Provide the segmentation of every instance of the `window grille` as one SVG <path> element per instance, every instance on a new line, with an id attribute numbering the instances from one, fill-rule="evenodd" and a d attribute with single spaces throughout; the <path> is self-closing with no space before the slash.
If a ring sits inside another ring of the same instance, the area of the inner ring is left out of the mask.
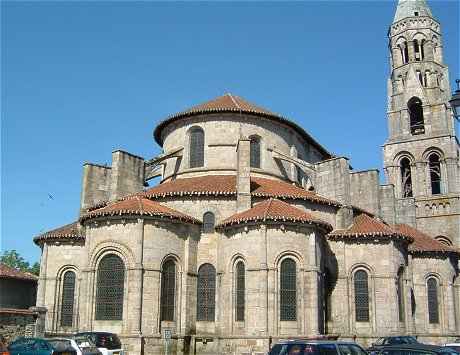
<path id="1" fill-rule="evenodd" d="M 167 260 L 163 265 L 161 279 L 161 321 L 174 321 L 175 297 L 175 288 L 176 272 L 176 268 L 175 264 L 173 260 Z"/>
<path id="2" fill-rule="evenodd" d="M 280 278 L 280 321 L 296 321 L 296 308 L 297 304 L 296 293 L 296 264 L 294 260 L 290 259 L 286 259 L 281 263 Z"/>
<path id="3" fill-rule="evenodd" d="M 200 267 L 198 272 L 197 289 L 197 321 L 215 321 L 215 298 L 216 276 L 216 272 L 214 267 L 210 264 L 205 264 Z"/>
<path id="4" fill-rule="evenodd" d="M 96 320 L 122 320 L 123 310 L 124 278 L 125 269 L 124 264 L 120 257 L 114 254 L 110 254 L 102 258 L 99 264 L 97 272 L 96 303 L 96 310 L 95 314 Z"/>
<path id="5" fill-rule="evenodd" d="M 413 196 L 412 188 L 411 173 L 410 161 L 409 159 L 405 157 L 405 158 L 401 159 L 400 166 L 401 175 L 402 197 L 404 198 Z"/>
<path id="6" fill-rule="evenodd" d="M 438 295 L 438 291 L 437 280 L 434 278 L 429 278 L 427 282 L 427 289 L 428 305 L 429 323 L 432 324 L 438 324 L 439 322 L 439 314 Z"/>
<path id="7" fill-rule="evenodd" d="M 398 273 L 397 282 L 396 281 L 397 292 L 398 304 L 399 320 L 400 322 L 404 322 L 404 294 L 403 290 L 404 285 L 403 284 L 404 280 L 403 278 L 404 270 L 400 269 Z"/>
<path id="8" fill-rule="evenodd" d="M 200 167 L 204 166 L 204 131 L 200 128 L 193 128 L 190 133 L 190 151 L 189 162 L 190 168 Z"/>
<path id="9" fill-rule="evenodd" d="M 260 139 L 257 137 L 250 137 L 250 167 L 256 168 L 260 168 L 260 160 L 261 162 L 260 155 Z"/>
<path id="10" fill-rule="evenodd" d="M 236 266 L 236 321 L 244 321 L 245 311 L 245 267 L 243 262 L 239 261 Z"/>
<path id="11" fill-rule="evenodd" d="M 215 217 L 213 213 L 211 212 L 206 212 L 203 216 L 203 232 L 206 233 L 210 233 L 214 232 L 215 222 Z"/>
<path id="12" fill-rule="evenodd" d="M 367 272 L 363 270 L 360 270 L 355 273 L 354 278 L 355 303 L 356 322 L 369 322 L 369 297 L 368 280 L 368 276 Z"/>
<path id="13" fill-rule="evenodd" d="M 63 278 L 62 291 L 61 318 L 60 320 L 61 326 L 66 327 L 71 327 L 73 323 L 74 304 L 75 288 L 75 283 L 76 277 L 74 271 L 66 271 Z"/>
<path id="14" fill-rule="evenodd" d="M 433 195 L 437 194 L 441 194 L 441 168 L 439 156 L 434 153 L 429 156 L 429 169 L 431 185 L 431 190 Z"/>

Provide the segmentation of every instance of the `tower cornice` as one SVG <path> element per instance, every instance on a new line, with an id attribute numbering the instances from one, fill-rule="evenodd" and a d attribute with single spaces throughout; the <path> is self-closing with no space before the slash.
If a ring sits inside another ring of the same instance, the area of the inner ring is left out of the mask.
<path id="1" fill-rule="evenodd" d="M 428 16 L 421 16 L 417 17 L 407 17 L 400 20 L 394 23 L 390 27 L 389 36 L 392 37 L 402 33 L 408 30 L 412 30 L 429 29 L 439 34 L 441 33 L 440 23 L 433 18 Z"/>

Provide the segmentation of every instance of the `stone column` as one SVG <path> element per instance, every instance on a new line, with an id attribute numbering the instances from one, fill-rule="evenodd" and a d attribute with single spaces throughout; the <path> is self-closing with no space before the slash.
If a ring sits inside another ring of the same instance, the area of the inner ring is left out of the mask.
<path id="1" fill-rule="evenodd" d="M 237 213 L 251 208 L 250 178 L 250 139 L 243 137 L 239 139 L 237 146 Z"/>
<path id="2" fill-rule="evenodd" d="M 445 288 L 446 294 L 444 307 L 444 311 L 443 313 L 448 316 L 447 317 L 445 324 L 446 324 L 447 331 L 450 333 L 454 333 L 456 329 L 454 301 L 454 289 L 452 281 L 448 281 L 447 283 L 446 290 Z"/>
<path id="3" fill-rule="evenodd" d="M 134 267 L 130 270 L 130 278 L 128 294 L 128 301 L 129 313 L 127 318 L 128 320 L 128 328 L 131 334 L 138 335 L 142 335 L 141 323 L 142 317 L 142 308 L 143 286 L 143 254 L 144 232 L 144 220 L 142 218 L 137 219 L 136 234 L 136 243 L 134 249 L 135 263 Z"/>
<path id="4" fill-rule="evenodd" d="M 457 174 L 458 172 L 458 168 L 457 163 L 455 158 L 446 158 L 445 160 L 447 175 L 447 180 L 446 193 L 458 193 L 460 190 L 459 183 Z"/>
<path id="5" fill-rule="evenodd" d="M 427 194 L 426 173 L 426 163 L 424 162 L 419 161 L 415 163 L 416 167 L 416 170 L 415 168 L 416 174 L 412 178 L 412 182 L 414 187 L 413 192 L 414 196 L 423 196 Z"/>
<path id="6" fill-rule="evenodd" d="M 308 253 L 308 258 L 305 272 L 306 274 L 306 280 L 305 291 L 303 297 L 308 297 L 304 303 L 305 305 L 305 311 L 304 316 L 307 321 L 305 330 L 308 335 L 315 335 L 320 334 L 319 323 L 320 312 L 319 311 L 319 286 L 320 288 L 319 279 L 319 275 L 320 269 L 318 264 L 317 266 L 316 247 L 317 239 L 318 237 L 314 231 L 310 231 L 308 238 L 308 244 L 309 248 Z M 309 232 L 305 231 L 306 235 Z"/>

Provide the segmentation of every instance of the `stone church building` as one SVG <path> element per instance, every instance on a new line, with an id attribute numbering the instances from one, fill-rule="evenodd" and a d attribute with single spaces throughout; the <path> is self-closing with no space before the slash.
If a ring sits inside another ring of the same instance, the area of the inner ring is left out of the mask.
<path id="1" fill-rule="evenodd" d="M 391 69 L 388 81 L 388 138 L 383 147 L 384 167 L 387 184 L 380 185 L 378 170 L 353 171 L 347 158 L 333 155 L 296 123 L 230 93 L 166 118 L 154 129 L 154 138 L 164 153 L 150 160 L 122 151 L 113 151 L 112 166 L 84 164 L 80 212 L 77 221 L 33 238 L 42 251 L 37 306 L 46 307 L 46 331 L 51 334 L 103 330 L 119 333 L 128 354 L 164 354 L 165 334 L 171 332 L 170 354 L 263 354 L 277 339 L 326 335 L 355 340 L 366 346 L 378 337 L 393 334 L 411 334 L 426 342 L 441 343 L 460 335 L 460 287 L 458 263 L 460 240 L 460 147 L 455 132 L 455 122 L 449 102 L 451 94 L 447 67 L 443 60 L 443 44 L 440 26 L 424 0 L 400 0 L 388 32 Z M 161 183 L 151 188 L 146 182 L 157 177 Z"/>

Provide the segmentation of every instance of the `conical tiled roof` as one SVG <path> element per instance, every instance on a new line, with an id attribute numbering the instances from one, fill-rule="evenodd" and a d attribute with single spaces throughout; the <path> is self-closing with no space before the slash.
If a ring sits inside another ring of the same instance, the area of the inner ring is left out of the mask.
<path id="1" fill-rule="evenodd" d="M 399 224 L 394 226 L 397 231 L 401 233 L 409 236 L 413 238 L 414 242 L 409 245 L 409 251 L 415 253 L 431 252 L 448 253 L 455 253 L 459 254 L 459 250 L 453 247 L 444 244 L 438 241 L 426 234 L 406 224 Z"/>
<path id="2" fill-rule="evenodd" d="M 304 129 L 295 123 L 284 117 L 252 103 L 238 96 L 229 93 L 198 105 L 192 107 L 186 110 L 170 116 L 158 124 L 154 131 L 154 138 L 161 147 L 163 143 L 161 134 L 164 128 L 169 124 L 179 119 L 196 115 L 216 113 L 237 113 L 250 114 L 284 123 L 293 128 L 320 151 L 325 157 L 325 159 L 332 157 L 331 153 L 330 153 L 310 136 Z"/>
<path id="3" fill-rule="evenodd" d="M 77 220 L 75 222 L 68 224 L 52 230 L 44 233 L 33 238 L 34 244 L 39 244 L 48 241 L 85 241 L 85 236 L 81 232 L 79 228 L 79 224 Z"/>
<path id="4" fill-rule="evenodd" d="M 395 14 L 394 21 L 395 23 L 405 18 L 410 17 L 414 17 L 416 12 L 418 15 L 416 16 L 425 16 L 432 17 L 431 11 L 425 0 L 399 0 Z"/>
<path id="5" fill-rule="evenodd" d="M 346 238 L 354 238 L 365 237 L 380 238 L 378 237 L 404 239 L 412 241 L 411 237 L 403 234 L 395 230 L 388 225 L 383 222 L 364 213 L 354 217 L 352 225 L 348 229 L 335 230 L 329 234 L 329 239 Z"/>
<path id="6" fill-rule="evenodd" d="M 200 224 L 200 221 L 192 217 L 170 208 L 162 205 L 157 202 L 146 199 L 139 196 L 134 196 L 132 198 L 116 202 L 105 207 L 91 211 L 80 218 L 81 222 L 91 219 L 101 217 L 126 216 L 128 215 L 149 216 L 153 217 L 153 216 L 178 220 L 189 223 Z"/>
<path id="7" fill-rule="evenodd" d="M 271 198 L 259 203 L 250 209 L 231 216 L 220 223 L 216 228 L 224 228 L 238 225 L 250 222 L 264 222 L 268 221 L 275 222 L 289 222 L 315 225 L 330 231 L 332 228 L 330 224 L 317 218 L 311 214 L 303 211 L 284 202 L 276 199 Z"/>

